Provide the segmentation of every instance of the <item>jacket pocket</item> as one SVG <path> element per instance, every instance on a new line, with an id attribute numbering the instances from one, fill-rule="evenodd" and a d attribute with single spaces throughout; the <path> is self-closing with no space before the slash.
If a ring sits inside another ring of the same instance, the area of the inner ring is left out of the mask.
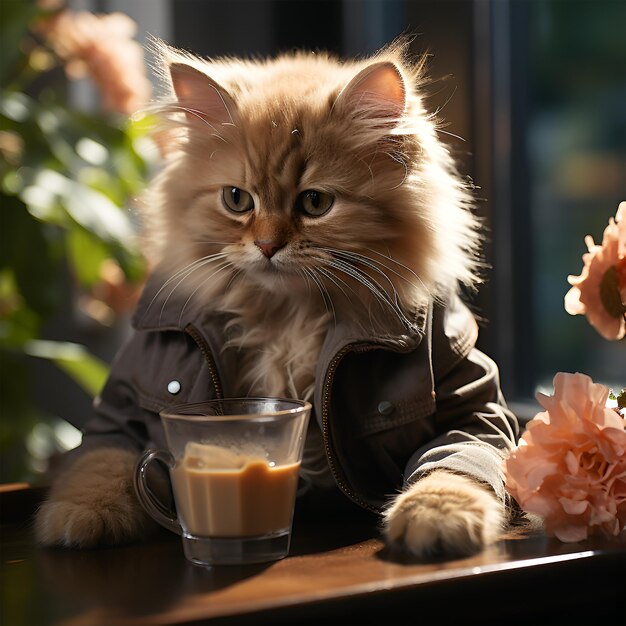
<path id="1" fill-rule="evenodd" d="M 406 399 L 390 400 L 385 399 L 380 401 L 375 411 L 365 415 L 359 419 L 355 419 L 354 430 L 356 437 L 364 437 L 381 432 L 402 427 L 415 421 L 422 420 L 435 413 L 436 405 L 432 394 L 421 396 Z"/>
<path id="2" fill-rule="evenodd" d="M 135 390 L 139 406 L 151 412 L 157 413 L 166 408 L 178 404 L 209 400 L 213 395 L 207 366 L 202 355 L 193 341 L 184 333 L 173 331 L 147 331 L 145 350 L 142 353 L 143 361 L 137 362 L 131 375 L 131 384 Z"/>
<path id="3" fill-rule="evenodd" d="M 333 389 L 334 402 L 333 406 L 334 422 L 342 424 L 342 430 L 349 431 L 351 436 L 364 437 L 380 432 L 402 427 L 414 421 L 423 419 L 434 413 L 436 409 L 433 378 L 426 343 L 422 342 L 416 350 L 404 354 L 385 349 L 375 349 L 347 354 L 344 358 L 335 378 Z"/>

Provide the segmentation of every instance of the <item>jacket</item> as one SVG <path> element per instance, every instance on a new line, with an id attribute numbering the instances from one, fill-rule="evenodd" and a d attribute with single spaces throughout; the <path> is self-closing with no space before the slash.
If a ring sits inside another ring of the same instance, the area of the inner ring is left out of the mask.
<path id="1" fill-rule="evenodd" d="M 317 366 L 312 412 L 321 430 L 324 449 L 335 482 L 348 497 L 366 509 L 380 511 L 402 487 L 437 467 L 469 475 L 491 486 L 500 499 L 505 497 L 501 468 L 503 452 L 518 440 L 518 424 L 513 414 L 508 410 L 500 391 L 497 365 L 475 347 L 478 326 L 469 310 L 454 293 L 444 302 L 431 302 L 416 312 L 412 329 L 373 337 L 344 321 L 331 326 L 323 343 Z M 184 302 L 164 296 L 163 282 L 155 274 L 147 283 L 132 321 L 134 330 L 114 360 L 108 380 L 94 403 L 95 414 L 84 429 L 83 450 L 97 446 L 124 446 L 139 451 L 147 447 L 166 447 L 158 412 L 171 405 L 231 396 L 235 369 L 234 349 L 225 349 L 227 315 L 204 309 L 195 301 Z"/>

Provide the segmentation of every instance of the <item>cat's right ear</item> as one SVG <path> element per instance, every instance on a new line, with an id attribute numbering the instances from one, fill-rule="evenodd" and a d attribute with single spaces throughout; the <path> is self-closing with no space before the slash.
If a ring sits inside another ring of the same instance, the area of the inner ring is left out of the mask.
<path id="1" fill-rule="evenodd" d="M 179 105 L 185 113 L 190 124 L 208 124 L 216 126 L 234 123 L 233 117 L 235 110 L 235 104 L 228 92 L 205 74 L 191 66 L 180 62 L 174 62 L 169 66 L 169 70 L 173 88 Z"/>
<path id="2" fill-rule="evenodd" d="M 383 61 L 370 65 L 357 74 L 340 93 L 334 106 L 369 119 L 392 123 L 398 120 L 406 107 L 406 88 L 404 79 L 399 69 L 393 62 Z"/>

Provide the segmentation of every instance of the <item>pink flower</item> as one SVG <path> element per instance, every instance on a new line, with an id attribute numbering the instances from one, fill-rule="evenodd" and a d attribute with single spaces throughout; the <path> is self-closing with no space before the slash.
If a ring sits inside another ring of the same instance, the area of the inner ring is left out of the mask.
<path id="1" fill-rule="evenodd" d="M 626 201 L 619 204 L 615 219 L 611 218 L 604 232 L 602 244 L 596 245 L 591 235 L 584 238 L 589 251 L 583 255 L 584 266 L 579 276 L 568 275 L 568 281 L 572 286 L 565 297 L 564 303 L 566 311 L 572 315 L 584 314 L 592 326 L 605 338 L 611 340 L 621 339 L 626 333 Z"/>
<path id="2" fill-rule="evenodd" d="M 558 373 L 554 379 L 554 396 L 536 395 L 545 410 L 531 420 L 517 447 L 505 462 L 506 489 L 525 511 L 543 517 L 546 531 L 564 542 L 580 541 L 598 532 L 611 536 L 617 536 L 626 525 L 626 422 L 617 411 L 607 406 L 609 390 L 582 374 Z"/>
<path id="3" fill-rule="evenodd" d="M 124 13 L 116 13 L 97 15 L 84 11 L 78 12 L 64 10 L 39 24 L 38 32 L 43 35 L 56 54 L 66 62 L 66 73 L 72 78 L 79 78 L 87 75 L 91 77 L 100 89 L 103 99 L 103 107 L 107 110 L 131 114 L 147 103 L 151 95 L 151 85 L 145 74 L 143 51 L 141 47 L 133 38 L 136 32 L 136 23 Z"/>

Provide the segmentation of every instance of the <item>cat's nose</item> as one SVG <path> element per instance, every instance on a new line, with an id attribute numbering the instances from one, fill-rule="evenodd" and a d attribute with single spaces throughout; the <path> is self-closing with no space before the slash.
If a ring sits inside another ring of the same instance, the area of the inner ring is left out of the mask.
<path id="1" fill-rule="evenodd" d="M 275 253 L 286 244 L 270 240 L 257 240 L 253 242 L 269 260 Z"/>

